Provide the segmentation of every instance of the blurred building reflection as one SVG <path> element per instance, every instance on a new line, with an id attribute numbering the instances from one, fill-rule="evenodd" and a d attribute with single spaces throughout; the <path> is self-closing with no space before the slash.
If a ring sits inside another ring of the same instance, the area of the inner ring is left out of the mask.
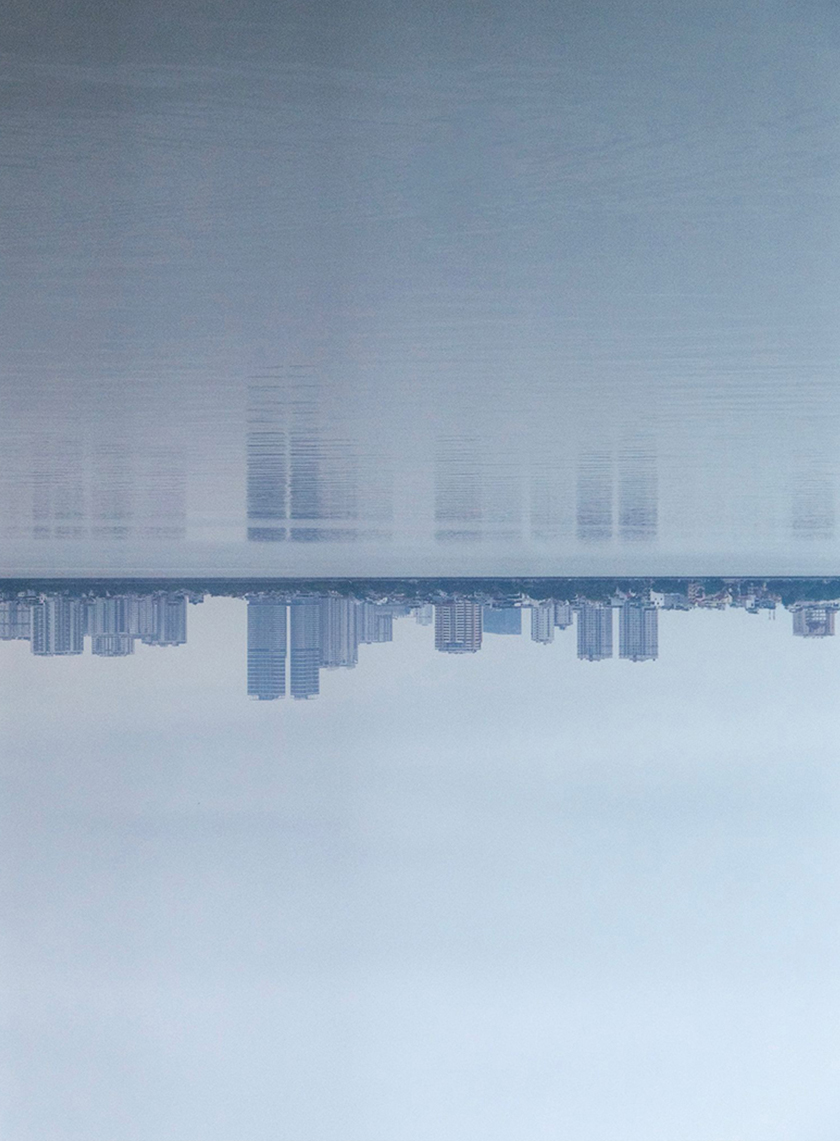
<path id="1" fill-rule="evenodd" d="M 246 435 L 248 540 L 259 542 L 294 541 L 299 542 L 350 541 L 359 537 L 355 523 L 359 519 L 357 457 L 349 441 L 327 437 L 322 428 L 319 385 L 308 369 L 278 370 L 277 376 L 249 385 Z"/>
<path id="2" fill-rule="evenodd" d="M 613 467 L 611 454 L 605 452 L 592 452 L 581 456 L 578 466 L 577 495 L 577 536 L 580 541 L 587 543 L 605 542 L 611 540 L 613 533 Z"/>
<path id="3" fill-rule="evenodd" d="M 652 444 L 640 440 L 622 448 L 619 457 L 619 495 L 618 510 L 619 538 L 624 542 L 651 542 L 656 538 L 658 523 L 658 492 L 656 459 Z"/>
<path id="4" fill-rule="evenodd" d="M 830 474 L 816 469 L 809 472 L 798 472 L 794 479 L 792 502 L 792 530 L 795 538 L 810 540 L 830 540 L 834 536 L 836 520 L 836 508 L 834 483 Z"/>

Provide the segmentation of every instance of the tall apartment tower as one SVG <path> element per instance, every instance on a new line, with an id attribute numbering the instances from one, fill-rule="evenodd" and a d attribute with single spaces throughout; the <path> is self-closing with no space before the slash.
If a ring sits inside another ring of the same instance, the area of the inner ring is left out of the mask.
<path id="1" fill-rule="evenodd" d="M 384 642 L 391 642 L 393 638 L 393 611 L 388 607 L 365 602 L 356 602 L 356 618 L 358 642 L 362 644 L 370 644 Z"/>
<path id="2" fill-rule="evenodd" d="M 554 602 L 543 602 L 531 607 L 531 641 L 543 644 L 548 644 L 554 641 Z"/>
<path id="3" fill-rule="evenodd" d="M 611 607 L 601 604 L 588 603 L 581 606 L 577 613 L 577 654 L 579 659 L 591 661 L 603 660 L 613 656 L 613 641 L 612 632 L 613 624 Z"/>
<path id="4" fill-rule="evenodd" d="M 61 655 L 82 654 L 84 644 L 83 622 L 84 620 L 82 600 L 58 596 L 54 596 L 40 600 L 32 606 L 32 625 L 31 648 L 33 653 L 40 655 Z"/>
<path id="5" fill-rule="evenodd" d="M 0 640 L 28 639 L 31 637 L 32 621 L 31 615 L 32 609 L 31 603 L 19 600 L 7 600 L 0 602 Z"/>
<path id="6" fill-rule="evenodd" d="M 322 655 L 321 644 L 321 600 L 317 598 L 293 599 L 290 605 L 290 688 L 291 696 L 296 699 L 304 699 L 319 695 L 319 673 Z"/>
<path id="7" fill-rule="evenodd" d="M 636 662 L 656 659 L 658 655 L 658 609 L 651 605 L 628 601 L 623 604 L 619 613 L 619 627 L 620 657 Z"/>
<path id="8" fill-rule="evenodd" d="M 145 645 L 178 645 L 185 644 L 187 639 L 187 601 L 185 596 L 173 593 L 137 598 L 136 603 L 136 619 L 137 631 Z"/>
<path id="9" fill-rule="evenodd" d="M 477 652 L 481 648 L 482 638 L 482 606 L 467 600 L 435 605 L 435 648 L 440 651 L 451 653 Z"/>
<path id="10" fill-rule="evenodd" d="M 357 664 L 358 656 L 357 605 L 354 599 L 327 597 L 320 600 L 321 667 L 330 668 L 352 668 Z"/>
<path id="11" fill-rule="evenodd" d="M 268 598 L 248 599 L 247 682 L 248 696 L 260 700 L 272 700 L 285 696 L 286 690 L 287 624 L 287 606 L 285 601 Z"/>
<path id="12" fill-rule="evenodd" d="M 554 604 L 554 626 L 559 629 L 565 629 L 572 625 L 573 619 L 573 612 L 571 604 L 567 602 L 562 603 L 558 602 Z"/>
<path id="13" fill-rule="evenodd" d="M 91 639 L 93 656 L 113 657 L 127 656 L 134 653 L 134 639 L 131 635 L 123 633 L 113 633 L 111 634 L 94 634 Z"/>
<path id="14" fill-rule="evenodd" d="M 835 610 L 822 606 L 805 606 L 793 611 L 793 632 L 795 636 L 808 637 L 818 637 L 833 636 L 835 632 Z"/>

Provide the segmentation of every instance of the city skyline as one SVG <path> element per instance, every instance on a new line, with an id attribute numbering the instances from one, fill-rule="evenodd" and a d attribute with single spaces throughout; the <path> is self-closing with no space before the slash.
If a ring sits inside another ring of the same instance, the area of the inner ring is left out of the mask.
<path id="1" fill-rule="evenodd" d="M 370 597 L 323 592 L 265 590 L 233 595 L 246 603 L 247 657 L 244 670 L 246 695 L 260 701 L 284 699 L 307 700 L 320 695 L 321 670 L 355 669 L 360 659 L 360 646 L 393 642 L 396 621 L 412 616 L 417 626 L 429 628 L 436 652 L 461 655 L 481 652 L 487 638 L 523 637 L 523 612 L 528 611 L 530 642 L 549 648 L 573 628 L 576 657 L 582 662 L 600 662 L 616 657 L 630 663 L 655 662 L 659 656 L 660 612 L 734 608 L 773 617 L 780 607 L 791 612 L 791 634 L 797 638 L 816 639 L 834 636 L 839 599 L 783 599 L 771 584 L 733 580 L 717 589 L 699 579 L 669 584 L 680 589 L 657 590 L 640 582 L 635 590 L 617 584 L 602 597 L 534 598 L 525 593 L 504 597 L 424 597 L 416 590 L 401 599 L 371 593 Z M 37 657 L 80 656 L 88 645 L 92 656 L 118 658 L 134 654 L 136 646 L 177 647 L 187 643 L 188 604 L 201 604 L 204 592 L 173 588 L 115 594 L 39 592 L 0 600 L 0 641 L 26 641 Z"/>

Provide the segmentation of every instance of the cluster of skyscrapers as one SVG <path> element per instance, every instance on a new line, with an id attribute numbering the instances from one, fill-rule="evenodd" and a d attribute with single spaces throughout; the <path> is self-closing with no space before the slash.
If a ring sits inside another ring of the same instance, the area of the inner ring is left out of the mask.
<path id="1" fill-rule="evenodd" d="M 321 669 L 352 668 L 357 664 L 360 644 L 393 641 L 393 619 L 413 613 L 419 625 L 434 625 L 434 644 L 437 651 L 460 654 L 480 651 L 484 634 L 521 634 L 522 607 L 495 607 L 463 599 L 416 606 L 372 603 L 343 597 L 304 597 L 290 599 L 265 594 L 248 599 L 248 695 L 263 701 L 283 697 L 288 692 L 294 698 L 309 698 L 319 694 Z M 591 662 L 613 656 L 613 606 L 595 603 L 579 604 L 544 602 L 530 606 L 532 640 L 543 643 L 553 642 L 555 628 L 566 629 L 577 618 L 578 656 Z M 657 658 L 658 610 L 650 604 L 627 602 L 619 610 L 619 656 L 636 662 Z"/>
<path id="2" fill-rule="evenodd" d="M 321 669 L 352 668 L 358 663 L 359 645 L 393 641 L 393 620 L 410 612 L 410 606 L 378 604 L 341 597 L 304 597 L 288 599 L 271 595 L 248 597 L 247 683 L 249 696 L 262 700 L 276 699 L 286 695 L 288 673 L 288 691 L 293 698 L 304 699 L 319 694 Z"/>
<path id="3" fill-rule="evenodd" d="M 553 643 L 556 630 L 564 630 L 576 623 L 578 658 L 592 662 L 613 657 L 613 610 L 619 609 L 619 657 L 636 662 L 656 659 L 658 655 L 658 608 L 644 599 L 627 599 L 615 606 L 609 603 L 591 602 L 579 603 L 547 601 L 533 603 L 530 607 L 530 631 L 532 641 L 543 644 Z M 517 609 L 501 609 L 484 606 L 483 611 L 484 628 L 487 633 L 512 634 L 521 632 L 521 611 Z"/>
<path id="4" fill-rule="evenodd" d="M 618 657 L 635 663 L 657 659 L 659 611 L 739 607 L 751 613 L 774 611 L 780 599 L 767 587 L 744 589 L 736 582 L 708 594 L 700 583 L 687 583 L 684 592 L 617 594 L 607 600 L 535 600 L 524 595 L 507 599 L 446 598 L 420 602 L 415 595 L 402 601 L 379 597 L 376 601 L 335 595 L 261 593 L 247 594 L 247 693 L 256 700 L 272 700 L 288 695 L 301 700 L 318 695 L 322 669 L 353 668 L 358 662 L 360 645 L 393 641 L 394 620 L 412 614 L 419 625 L 433 627 L 435 649 L 443 653 L 468 654 L 480 651 L 484 637 L 522 635 L 523 612 L 529 613 L 531 641 L 545 645 L 554 642 L 556 634 L 574 626 L 578 659 L 597 662 L 614 657 L 614 635 L 617 612 Z M 91 652 L 96 656 L 123 657 L 134 652 L 136 643 L 153 646 L 183 646 L 187 637 L 187 601 L 201 602 L 203 595 L 173 589 L 106 596 L 57 594 L 22 596 L 0 602 L 0 640 L 27 640 L 36 656 L 82 655 L 88 638 Z M 835 617 L 840 601 L 792 602 L 793 635 L 820 639 L 835 634 Z"/>
<path id="5" fill-rule="evenodd" d="M 186 594 L 174 591 L 145 595 L 125 595 L 82 598 L 56 594 L 30 599 L 0 601 L 0 640 L 28 640 L 33 654 L 47 656 L 77 655 L 84 653 L 86 637 L 90 638 L 90 649 L 96 656 L 121 657 L 134 653 L 135 641 L 148 645 L 168 646 L 185 644 L 187 635 Z"/>

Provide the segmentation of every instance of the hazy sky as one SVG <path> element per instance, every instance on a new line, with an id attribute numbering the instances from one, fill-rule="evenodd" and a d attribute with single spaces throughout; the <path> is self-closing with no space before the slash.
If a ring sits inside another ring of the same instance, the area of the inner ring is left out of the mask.
<path id="1" fill-rule="evenodd" d="M 530 1138 L 560 1141 L 832 1140 L 838 1122 L 836 761 L 837 643 L 793 639 L 789 617 L 694 611 L 661 615 L 658 662 L 578 662 L 572 630 L 545 648 L 525 638 L 487 637 L 479 655 L 456 657 L 434 652 L 432 631 L 401 618 L 392 644 L 362 646 L 358 668 L 324 673 L 317 701 L 252 703 L 245 696 L 245 607 L 218 599 L 189 609 L 189 644 L 120 660 L 35 658 L 24 643 L 3 643 L 7 904 L 5 974 L 11 1013 L 5 1135 L 11 1141 L 179 1141 L 197 1135 L 210 1141 L 405 1141 Z"/>

